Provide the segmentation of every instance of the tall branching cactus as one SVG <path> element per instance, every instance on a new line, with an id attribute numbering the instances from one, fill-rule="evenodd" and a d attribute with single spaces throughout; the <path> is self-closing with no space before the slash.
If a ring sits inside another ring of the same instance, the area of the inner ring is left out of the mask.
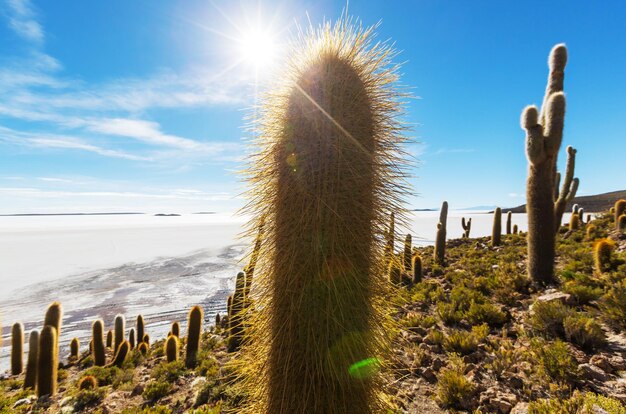
<path id="1" fill-rule="evenodd" d="M 469 218 L 466 223 L 465 217 L 462 217 L 462 227 L 464 231 L 463 236 L 463 238 L 469 238 L 471 229 L 471 223 L 472 219 L 470 218 Z"/>
<path id="2" fill-rule="evenodd" d="M 261 148 L 252 166 L 251 177 L 252 190 L 250 207 L 256 219 L 249 228 L 254 229 L 262 216 L 266 221 L 266 238 L 256 270 L 254 292 L 258 293 L 259 312 L 255 313 L 253 337 L 248 346 L 248 358 L 251 400 L 246 412 L 273 414 L 296 413 L 320 414 L 381 412 L 384 404 L 379 387 L 382 379 L 376 372 L 383 343 L 382 290 L 389 284 L 382 283 L 385 249 L 390 258 L 392 234 L 387 228 L 388 212 L 396 212 L 396 220 L 405 214 L 399 207 L 399 197 L 403 196 L 403 163 L 398 158 L 398 144 L 403 141 L 396 119 L 398 112 L 398 93 L 392 88 L 396 75 L 388 60 L 393 55 L 385 44 L 371 44 L 372 31 L 353 27 L 344 20 L 333 26 L 328 24 L 304 37 L 286 66 L 291 72 L 279 78 L 285 83 L 273 91 L 263 105 L 258 143 Z"/>
<path id="3" fill-rule="evenodd" d="M 544 99 L 540 113 L 536 106 L 529 106 L 524 109 L 521 119 L 522 128 L 526 130 L 526 153 L 529 163 L 527 183 L 528 245 L 528 274 L 535 283 L 545 285 L 554 282 L 555 232 L 556 226 L 554 196 L 557 158 L 562 139 L 565 111 L 565 96 L 563 92 L 564 71 L 567 59 L 567 49 L 562 43 L 552 49 L 549 60 L 550 73 Z"/>
<path id="4" fill-rule="evenodd" d="M 573 200 L 576 194 L 579 184 L 579 178 L 574 178 L 575 160 L 577 150 L 570 146 L 567 146 L 567 160 L 565 177 L 560 191 L 557 191 L 554 203 L 554 208 L 556 231 L 561 227 L 562 219 L 567 204 Z M 559 173 L 557 177 L 561 177 Z M 558 182 L 557 184 L 557 190 L 558 188 Z"/>
<path id="5" fill-rule="evenodd" d="M 23 367 L 23 350 L 24 336 L 23 325 L 20 323 L 15 323 L 12 327 L 11 344 L 12 342 L 11 351 L 11 375 L 18 375 L 22 373 Z"/>
<path id="6" fill-rule="evenodd" d="M 39 348 L 39 333 L 37 330 L 33 330 L 29 335 L 29 347 L 28 354 L 25 377 L 23 387 L 25 389 L 29 388 L 34 389 L 36 386 L 37 369 Z"/>
<path id="7" fill-rule="evenodd" d="M 445 253 L 446 241 L 447 229 L 446 229 L 448 209 L 448 205 L 447 201 L 444 201 L 441 208 L 439 220 L 437 224 L 437 229 L 435 243 L 434 254 L 434 258 L 436 262 L 440 264 L 444 264 L 445 260 Z M 469 228 L 468 230 L 468 236 L 469 234 Z"/>
<path id="8" fill-rule="evenodd" d="M 500 207 L 497 207 L 494 211 L 492 227 L 492 231 L 491 244 L 493 246 L 499 246 L 501 243 L 501 235 L 502 231 L 501 228 L 501 222 L 502 212 Z"/>

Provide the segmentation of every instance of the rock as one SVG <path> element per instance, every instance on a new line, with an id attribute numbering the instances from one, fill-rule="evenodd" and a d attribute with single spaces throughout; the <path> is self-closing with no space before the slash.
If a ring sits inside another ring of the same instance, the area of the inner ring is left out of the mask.
<path id="1" fill-rule="evenodd" d="M 525 402 L 518 402 L 513 408 L 510 412 L 509 414 L 528 414 L 528 406 L 529 404 Z"/>
<path id="2" fill-rule="evenodd" d="M 135 396 L 140 395 L 143 393 L 144 389 L 144 385 L 142 384 L 137 384 L 133 389 L 131 393 L 131 397 Z"/>
<path id="3" fill-rule="evenodd" d="M 427 367 L 422 373 L 422 377 L 427 380 L 427 381 L 432 383 L 436 382 L 436 376 L 435 372 L 431 367 Z"/>
<path id="4" fill-rule="evenodd" d="M 605 371 L 610 373 L 614 370 L 610 361 L 606 356 L 602 355 L 593 355 L 589 361 L 589 363 Z"/>
<path id="5" fill-rule="evenodd" d="M 559 291 L 552 291 L 551 289 L 545 292 L 553 292 L 549 293 L 539 296 L 536 300 L 538 302 L 542 302 L 559 301 L 564 304 L 569 305 L 575 305 L 575 300 L 571 295 L 564 292 Z"/>
<path id="6" fill-rule="evenodd" d="M 499 398 L 495 398 L 490 401 L 490 405 L 496 409 L 499 414 L 509 414 L 514 406 L 512 403 L 504 399 Z"/>
<path id="7" fill-rule="evenodd" d="M 73 398 L 71 397 L 66 397 L 62 399 L 59 404 L 62 407 L 64 407 L 69 405 L 73 403 L 72 402 Z"/>
<path id="8" fill-rule="evenodd" d="M 612 355 L 609 360 L 611 367 L 616 371 L 626 371 L 626 360 L 622 357 L 619 355 Z"/>
<path id="9" fill-rule="evenodd" d="M 608 381 L 609 377 L 603 370 L 596 366 L 589 364 L 582 364 L 578 366 L 580 370 L 584 379 L 589 379 L 596 380 L 602 382 Z"/>
<path id="10" fill-rule="evenodd" d="M 14 403 L 13 408 L 14 408 L 18 407 L 22 405 L 29 404 L 31 403 L 31 400 L 28 398 L 23 398 L 18 400 Z"/>
<path id="11" fill-rule="evenodd" d="M 524 384 L 524 383 L 523 379 L 517 376 L 510 376 L 507 380 L 509 385 L 514 389 L 518 389 L 519 390 L 523 388 Z"/>
<path id="12" fill-rule="evenodd" d="M 191 386 L 193 388 L 200 386 L 203 386 L 207 381 L 206 377 L 197 377 L 192 381 Z"/>
<path id="13" fill-rule="evenodd" d="M 594 404 L 591 408 L 591 413 L 596 414 L 610 414 L 609 412 L 598 406 Z"/>
<path id="14" fill-rule="evenodd" d="M 68 406 L 61 408 L 60 413 L 63 414 L 70 414 L 74 413 L 74 408 L 71 406 Z"/>

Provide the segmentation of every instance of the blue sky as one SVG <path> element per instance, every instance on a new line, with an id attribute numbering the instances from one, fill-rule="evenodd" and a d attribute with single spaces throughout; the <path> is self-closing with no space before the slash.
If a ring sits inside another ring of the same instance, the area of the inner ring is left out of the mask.
<path id="1" fill-rule="evenodd" d="M 304 26 L 338 18 L 347 3 L 328 1 L 198 1 L 132 0 L 82 1 L 0 0 L 0 213 L 84 211 L 234 211 L 245 202 L 239 195 L 245 189 L 237 173 L 245 159 L 246 117 L 251 115 L 256 93 L 269 85 L 274 71 L 280 70 L 280 51 L 297 24 Z M 547 55 L 554 43 L 565 42 L 570 50 L 565 89 L 569 103 L 560 165 L 565 164 L 564 147 L 571 144 L 578 149 L 576 174 L 581 180 L 579 195 L 625 189 L 624 163 L 626 74 L 626 3 L 619 1 L 427 1 L 403 2 L 350 1 L 348 12 L 368 25 L 381 21 L 379 39 L 391 39 L 401 52 L 403 82 L 417 98 L 408 102 L 405 120 L 411 127 L 410 138 L 421 143 L 408 147 L 418 162 L 410 182 L 418 195 L 411 198 L 411 208 L 437 207 L 444 198 L 455 208 L 483 205 L 513 206 L 523 203 L 527 163 L 524 152 L 524 134 L 518 123 L 524 105 L 541 102 L 547 74 Z M 269 65 L 259 66 L 241 49 L 254 31 L 271 32 L 276 53 Z"/>

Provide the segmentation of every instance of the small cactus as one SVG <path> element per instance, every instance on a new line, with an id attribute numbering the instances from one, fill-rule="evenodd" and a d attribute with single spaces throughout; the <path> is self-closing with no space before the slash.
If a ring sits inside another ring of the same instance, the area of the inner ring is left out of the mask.
<path id="1" fill-rule="evenodd" d="M 412 282 L 415 284 L 421 282 L 422 278 L 422 263 L 421 256 L 420 256 L 416 254 L 412 257 Z"/>
<path id="2" fill-rule="evenodd" d="M 172 362 L 178 360 L 179 348 L 179 342 L 178 337 L 174 335 L 169 335 L 165 343 L 165 353 L 167 362 Z"/>
<path id="3" fill-rule="evenodd" d="M 144 334 L 145 334 L 145 329 L 144 320 L 142 315 L 138 315 L 137 317 L 136 326 L 136 334 L 137 344 L 138 346 L 140 342 L 142 342 Z"/>
<path id="4" fill-rule="evenodd" d="M 36 330 L 32 330 L 29 336 L 29 346 L 27 362 L 24 382 L 22 387 L 25 389 L 29 388 L 34 389 L 36 385 L 37 365 L 38 361 L 39 339 L 39 332 Z"/>
<path id="5" fill-rule="evenodd" d="M 619 216 L 618 221 L 618 227 L 617 225 L 618 230 L 622 233 L 625 233 L 626 231 L 626 214 L 623 214 Z"/>
<path id="6" fill-rule="evenodd" d="M 132 351 L 135 347 L 135 332 L 134 328 L 131 328 L 129 332 L 129 337 L 128 341 L 129 341 L 130 348 Z"/>
<path id="7" fill-rule="evenodd" d="M 593 241 L 596 237 L 597 228 L 596 225 L 592 224 L 588 224 L 586 227 L 586 239 L 591 241 L 592 239 Z"/>
<path id="8" fill-rule="evenodd" d="M 611 239 L 605 238 L 606 239 L 601 239 L 595 242 L 594 247 L 594 258 L 595 268 L 598 274 L 603 273 L 611 270 L 612 264 L 611 258 L 612 254 L 615 244 Z"/>
<path id="9" fill-rule="evenodd" d="M 625 213 L 626 211 L 626 200 L 622 199 L 619 199 L 615 204 L 613 208 L 614 219 L 615 221 L 616 229 L 619 229 L 619 217 Z"/>
<path id="10" fill-rule="evenodd" d="M 177 321 L 176 321 L 172 323 L 171 330 L 171 334 L 179 338 L 180 338 L 180 323 Z"/>
<path id="11" fill-rule="evenodd" d="M 409 272 L 411 270 L 412 260 L 412 238 L 411 234 L 407 234 L 405 238 L 403 254 L 403 263 L 405 271 Z"/>
<path id="12" fill-rule="evenodd" d="M 570 215 L 569 230 L 571 230 L 571 231 L 580 229 L 581 223 L 580 219 L 578 214 L 574 213 Z"/>
<path id="13" fill-rule="evenodd" d="M 125 339 L 125 319 L 123 315 L 118 314 L 115 318 L 114 325 L 114 335 L 113 339 L 114 341 L 114 345 L 113 349 L 116 351 L 118 350 L 120 345 Z"/>
<path id="14" fill-rule="evenodd" d="M 58 351 L 56 348 L 58 343 L 56 329 L 53 325 L 45 325 L 41 332 L 39 346 L 36 381 L 37 383 L 37 396 L 40 397 L 47 395 L 55 395 L 57 390 Z"/>
<path id="15" fill-rule="evenodd" d="M 146 342 L 140 342 L 138 346 L 137 345 L 137 350 L 143 355 L 145 356 L 147 353 L 149 348 Z"/>
<path id="16" fill-rule="evenodd" d="M 582 207 L 578 209 L 577 214 L 578 214 L 581 221 L 581 223 L 582 223 L 584 216 L 584 207 L 583 209 Z"/>
<path id="17" fill-rule="evenodd" d="M 23 369 L 23 344 L 24 340 L 23 325 L 20 323 L 16 323 L 12 325 L 11 348 L 11 375 L 18 375 L 22 373 Z"/>
<path id="18" fill-rule="evenodd" d="M 204 317 L 203 309 L 199 306 L 194 306 L 190 311 L 188 317 L 188 327 L 185 364 L 189 368 L 195 367 L 197 354 L 199 348 L 202 329 L 202 324 Z"/>
<path id="19" fill-rule="evenodd" d="M 592 219 L 591 214 L 587 214 L 586 217 L 586 221 L 585 221 L 587 224 L 591 222 Z"/>
<path id="20" fill-rule="evenodd" d="M 113 344 L 113 332 L 112 330 L 108 330 L 106 338 L 106 347 L 110 349 L 112 348 Z"/>
<path id="21" fill-rule="evenodd" d="M 506 234 L 508 235 L 512 234 L 512 212 L 510 211 L 507 212 L 506 227 Z"/>
<path id="22" fill-rule="evenodd" d="M 393 285 L 400 285 L 402 281 L 402 273 L 397 259 L 394 258 L 389 262 L 388 267 L 388 278 L 389 282 Z"/>
<path id="23" fill-rule="evenodd" d="M 471 224 L 472 220 L 473 219 L 469 218 L 466 223 L 465 217 L 462 217 L 462 227 L 464 231 L 462 238 L 469 238 L 471 229 Z"/>
<path id="24" fill-rule="evenodd" d="M 574 204 L 572 207 L 572 214 L 579 214 L 579 210 L 580 208 L 578 204 Z"/>
<path id="25" fill-rule="evenodd" d="M 518 234 L 518 225 L 516 224 L 514 225 L 513 226 L 513 234 Z"/>
<path id="26" fill-rule="evenodd" d="M 577 150 L 570 146 L 567 146 L 567 158 L 565 178 L 564 177 L 563 185 L 554 202 L 554 210 L 556 226 L 555 230 L 557 232 L 561 225 L 563 215 L 567 204 L 573 200 L 576 194 L 579 184 L 579 178 L 574 178 L 575 160 Z M 574 214 L 578 212 L 578 206 L 576 203 L 575 208 Z"/>
<path id="27" fill-rule="evenodd" d="M 491 244 L 493 246 L 499 246 L 501 243 L 501 208 L 497 207 L 494 212 L 493 221 L 492 231 Z"/>
<path id="28" fill-rule="evenodd" d="M 113 361 L 108 366 L 115 366 L 121 368 L 130 350 L 130 345 L 128 341 L 124 340 L 120 344 L 115 355 Z"/>
<path id="29" fill-rule="evenodd" d="M 98 387 L 98 383 L 97 379 L 93 376 L 92 375 L 88 375 L 83 377 L 78 381 L 78 389 L 81 390 L 90 390 L 94 389 Z"/>
<path id="30" fill-rule="evenodd" d="M 144 334 L 143 341 L 143 342 L 147 344 L 149 348 L 150 341 L 150 338 L 148 334 Z"/>
<path id="31" fill-rule="evenodd" d="M 103 335 L 104 325 L 102 320 L 95 320 L 92 325 L 92 353 L 95 366 L 103 366 L 106 364 L 105 347 L 103 341 Z M 108 339 L 109 335 L 107 335 L 107 343 L 109 338 Z"/>
<path id="32" fill-rule="evenodd" d="M 221 320 L 219 312 L 217 314 L 216 312 L 215 321 L 215 326 L 218 327 L 220 326 L 221 322 Z"/>
<path id="33" fill-rule="evenodd" d="M 80 345 L 79 339 L 75 337 L 71 340 L 70 345 L 70 358 L 78 358 L 79 355 Z"/>

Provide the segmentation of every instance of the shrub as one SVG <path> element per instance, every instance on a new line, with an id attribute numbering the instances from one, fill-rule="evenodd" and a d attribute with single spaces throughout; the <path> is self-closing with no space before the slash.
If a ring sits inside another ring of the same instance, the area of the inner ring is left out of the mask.
<path id="1" fill-rule="evenodd" d="M 554 381 L 564 384 L 571 384 L 578 378 L 578 367 L 566 343 L 558 339 L 552 343 L 548 343 L 543 341 L 535 341 L 533 344 L 533 349 L 539 360 L 541 371 Z"/>
<path id="2" fill-rule="evenodd" d="M 466 319 L 473 325 L 476 325 L 486 323 L 492 326 L 498 326 L 503 324 L 508 319 L 506 314 L 495 305 L 490 303 L 479 304 L 473 301 L 465 315 Z"/>
<path id="3" fill-rule="evenodd" d="M 462 355 L 467 355 L 477 350 L 479 343 L 485 339 L 488 333 L 488 326 L 485 324 L 483 325 L 472 327 L 472 331 L 458 330 L 454 331 L 446 337 L 443 343 L 444 349 L 449 352 L 458 353 Z"/>
<path id="4" fill-rule="evenodd" d="M 626 328 L 626 280 L 613 285 L 608 292 L 599 300 L 600 318 L 616 330 L 622 330 Z"/>
<path id="5" fill-rule="evenodd" d="M 563 286 L 563 291 L 575 297 L 578 304 L 583 305 L 587 304 L 592 301 L 594 301 L 601 297 L 604 291 L 601 287 L 586 285 L 588 284 L 583 284 L 578 281 L 567 281 Z"/>
<path id="6" fill-rule="evenodd" d="M 532 308 L 532 314 L 529 321 L 532 328 L 538 333 L 548 337 L 563 337 L 565 333 L 563 326 L 563 320 L 568 316 L 572 315 L 575 311 L 557 300 L 551 301 L 539 301 L 534 304 Z"/>
<path id="7" fill-rule="evenodd" d="M 155 367 L 152 371 L 151 376 L 157 380 L 160 381 L 171 383 L 175 381 L 184 374 L 186 370 L 183 361 L 179 360 L 178 361 L 168 362 L 163 362 Z"/>
<path id="8" fill-rule="evenodd" d="M 170 383 L 161 381 L 150 381 L 146 386 L 144 390 L 142 395 L 147 401 L 154 402 L 167 395 L 171 392 L 172 386 Z"/>
<path id="9" fill-rule="evenodd" d="M 80 412 L 85 408 L 89 406 L 96 405 L 103 399 L 105 391 L 102 389 L 81 389 L 75 398 L 74 403 L 74 410 Z"/>
<path id="10" fill-rule="evenodd" d="M 606 343 L 606 337 L 600 325 L 593 319 L 587 316 L 577 313 L 577 314 L 566 317 L 563 322 L 565 336 L 569 342 L 570 341 L 578 345 L 586 351 L 592 351 L 604 346 Z"/>
<path id="11" fill-rule="evenodd" d="M 103 386 L 112 385 L 115 379 L 121 375 L 121 370 L 116 367 L 101 367 L 95 366 L 90 368 L 84 372 L 84 376 L 93 376 L 97 381 L 98 385 Z"/>
<path id="12" fill-rule="evenodd" d="M 452 353 L 448 366 L 442 369 L 437 378 L 437 398 L 441 406 L 445 408 L 463 409 L 467 408 L 468 403 L 471 402 L 475 389 L 474 384 L 464 375 L 465 365 L 459 356 Z"/>

